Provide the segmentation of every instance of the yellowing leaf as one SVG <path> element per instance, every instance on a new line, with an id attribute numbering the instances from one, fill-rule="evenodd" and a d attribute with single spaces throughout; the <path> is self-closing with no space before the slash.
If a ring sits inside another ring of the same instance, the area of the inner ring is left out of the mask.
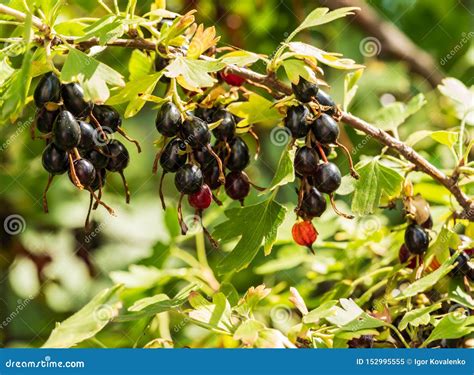
<path id="1" fill-rule="evenodd" d="M 227 108 L 231 113 L 244 119 L 238 124 L 238 127 L 245 127 L 249 125 L 261 122 L 277 122 L 284 116 L 274 107 L 272 102 L 261 96 L 255 93 L 251 93 L 248 98 L 248 101 L 231 103 Z"/>
<path id="2" fill-rule="evenodd" d="M 165 71 L 165 75 L 170 78 L 177 78 L 180 85 L 189 90 L 198 91 L 203 87 L 209 87 L 213 86 L 216 80 L 208 74 L 212 72 L 218 71 L 225 67 L 225 64 L 217 61 L 207 61 L 190 59 L 183 57 L 176 57 L 167 67 Z"/>
<path id="3" fill-rule="evenodd" d="M 187 58 L 195 59 L 199 57 L 203 53 L 210 48 L 216 45 L 220 38 L 221 37 L 216 37 L 216 32 L 214 26 L 204 29 L 204 25 L 200 24 L 197 29 L 190 43 L 187 54 Z"/>

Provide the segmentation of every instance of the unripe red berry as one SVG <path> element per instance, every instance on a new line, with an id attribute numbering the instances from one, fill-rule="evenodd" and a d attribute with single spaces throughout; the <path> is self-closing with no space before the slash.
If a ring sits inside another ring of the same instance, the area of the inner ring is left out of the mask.
<path id="1" fill-rule="evenodd" d="M 294 224 L 292 228 L 292 234 L 294 241 L 298 244 L 302 246 L 306 246 L 312 250 L 312 244 L 316 241 L 318 233 L 313 225 L 311 221 L 302 221 Z"/>
<path id="2" fill-rule="evenodd" d="M 204 184 L 199 191 L 196 192 L 192 194 L 188 195 L 188 201 L 189 203 L 193 208 L 203 210 L 209 207 L 212 201 L 212 193 L 208 185 Z"/>
<path id="3" fill-rule="evenodd" d="M 238 75 L 231 73 L 225 73 L 222 71 L 218 74 L 220 74 L 221 79 L 231 86 L 240 86 L 245 82 L 245 78 L 242 77 Z"/>

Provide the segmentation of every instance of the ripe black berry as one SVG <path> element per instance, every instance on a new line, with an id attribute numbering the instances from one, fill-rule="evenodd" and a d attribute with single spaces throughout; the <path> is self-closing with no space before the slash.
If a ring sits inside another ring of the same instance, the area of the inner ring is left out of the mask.
<path id="1" fill-rule="evenodd" d="M 44 108 L 39 110 L 38 110 L 36 118 L 36 128 L 42 133 L 50 133 L 52 130 L 54 121 L 56 118 L 59 112 L 58 110 L 54 111 L 49 111 Z"/>
<path id="2" fill-rule="evenodd" d="M 215 164 L 217 167 L 217 163 L 215 159 L 211 154 L 207 148 L 208 147 L 204 147 L 200 149 L 193 150 L 193 154 L 195 159 L 200 165 L 201 170 L 204 172 L 208 169 L 211 169 Z"/>
<path id="3" fill-rule="evenodd" d="M 68 157 L 67 152 L 60 149 L 55 146 L 54 143 L 50 143 L 44 150 L 42 156 L 42 164 L 46 171 L 51 174 L 56 175 L 61 174 L 67 171 L 68 167 Z"/>
<path id="4" fill-rule="evenodd" d="M 373 344 L 373 339 L 374 339 L 373 335 L 362 335 L 358 338 L 353 338 L 347 342 L 349 348 L 372 348 Z"/>
<path id="5" fill-rule="evenodd" d="M 234 135 L 236 127 L 235 118 L 231 113 L 224 109 L 220 109 L 215 111 L 212 117 L 212 122 L 215 122 L 221 120 L 223 121 L 212 131 L 217 140 L 223 141 L 230 140 Z"/>
<path id="6" fill-rule="evenodd" d="M 210 164 L 203 170 L 204 178 L 205 183 L 213 190 L 217 189 L 218 188 L 222 185 L 222 183 L 220 179 L 220 172 L 219 167 L 217 163 L 214 158 L 211 164 Z"/>
<path id="7" fill-rule="evenodd" d="M 216 108 L 211 108 L 197 107 L 194 111 L 194 115 L 200 118 L 206 122 L 209 123 L 213 122 L 213 115 L 216 110 Z"/>
<path id="8" fill-rule="evenodd" d="M 322 194 L 314 187 L 311 187 L 310 190 L 304 193 L 298 213 L 298 215 L 306 219 L 311 219 L 315 217 L 318 217 L 322 215 L 326 209 L 326 201 Z"/>
<path id="9" fill-rule="evenodd" d="M 106 170 L 104 169 L 96 169 L 96 173 L 95 178 L 90 187 L 94 192 L 105 185 L 106 177 Z"/>
<path id="10" fill-rule="evenodd" d="M 78 146 L 81 150 L 86 151 L 93 149 L 95 145 L 96 131 L 94 127 L 90 124 L 84 121 L 79 120 L 78 122 L 80 127 L 81 133 L 80 142 Z"/>
<path id="11" fill-rule="evenodd" d="M 191 207 L 192 207 L 199 210 L 203 210 L 209 207 L 212 201 L 212 193 L 208 185 L 204 184 L 203 184 L 200 189 L 196 192 L 188 196 L 188 201 Z"/>
<path id="12" fill-rule="evenodd" d="M 160 160 L 160 164 L 165 172 L 175 172 L 177 171 L 186 164 L 187 157 L 186 150 L 186 144 L 182 140 L 178 138 L 174 138 L 167 144 L 161 155 Z"/>
<path id="13" fill-rule="evenodd" d="M 186 164 L 178 170 L 175 176 L 175 185 L 178 191 L 185 194 L 191 194 L 195 193 L 200 190 L 203 183 L 203 177 L 201 169 L 198 166 L 190 164 Z"/>
<path id="14" fill-rule="evenodd" d="M 96 170 L 103 169 L 107 166 L 109 159 L 104 153 L 106 153 L 109 151 L 105 148 L 104 148 L 102 153 L 97 149 L 93 149 L 85 153 L 84 157 L 91 162 L 94 166 Z"/>
<path id="15" fill-rule="evenodd" d="M 410 261 L 407 265 L 407 267 L 412 269 L 416 268 L 417 261 L 416 259 L 417 257 L 412 255 L 404 243 L 400 248 L 398 256 L 399 258 L 400 263 L 404 264 L 410 260 Z"/>
<path id="16" fill-rule="evenodd" d="M 84 100 L 84 93 L 82 87 L 77 83 L 70 83 L 61 85 L 61 94 L 65 108 L 69 111 L 76 117 L 80 118 L 84 118 L 88 116 L 90 112 L 92 105 L 91 103 Z"/>
<path id="17" fill-rule="evenodd" d="M 167 67 L 169 63 L 169 59 L 162 57 L 161 56 L 157 54 L 154 64 L 156 73 L 161 71 Z M 170 79 L 167 77 L 163 75 L 162 75 L 160 79 L 161 82 L 166 83 L 170 82 Z"/>
<path id="18" fill-rule="evenodd" d="M 156 127 L 159 133 L 167 137 L 172 137 L 177 135 L 179 129 L 182 123 L 181 118 L 181 114 L 179 110 L 175 104 L 171 102 L 166 102 L 168 103 L 163 104 L 158 113 L 155 122 Z"/>
<path id="19" fill-rule="evenodd" d="M 107 146 L 108 155 L 110 155 L 106 168 L 110 171 L 114 172 L 118 172 L 122 171 L 126 168 L 128 164 L 130 159 L 128 151 L 124 145 L 120 141 L 116 140 L 111 140 Z"/>
<path id="20" fill-rule="evenodd" d="M 332 108 L 324 112 L 330 115 L 334 115 L 335 111 L 336 105 L 332 98 L 324 91 L 320 89 L 319 90 L 316 96 L 316 99 L 319 104 L 327 107 L 331 107 Z"/>
<path id="21" fill-rule="evenodd" d="M 56 103 L 60 102 L 61 98 L 61 94 L 60 89 L 61 85 L 59 79 L 54 73 L 50 72 L 44 75 L 41 79 L 36 88 L 34 92 L 34 99 L 35 103 L 38 108 L 42 108 L 46 103 L 51 102 Z"/>
<path id="22" fill-rule="evenodd" d="M 250 159 L 250 155 L 248 147 L 246 143 L 239 137 L 237 137 L 230 142 L 230 154 L 227 160 L 226 166 L 229 170 L 234 171 L 240 171 L 244 169 L 249 163 Z"/>
<path id="23" fill-rule="evenodd" d="M 92 163 L 88 160 L 82 158 L 74 161 L 74 169 L 77 176 L 81 184 L 85 187 L 89 187 L 93 183 L 96 176 L 96 171 Z M 72 182 L 74 183 L 72 176 L 70 171 L 69 176 Z"/>
<path id="24" fill-rule="evenodd" d="M 336 142 L 339 135 L 339 128 L 337 122 L 330 116 L 324 113 L 322 113 L 320 117 L 315 120 L 312 125 L 312 130 L 314 134 L 316 139 L 321 143 L 325 144 L 334 143 Z"/>
<path id="25" fill-rule="evenodd" d="M 318 165 L 319 159 L 317 152 L 312 148 L 306 147 L 308 146 L 303 146 L 297 150 L 294 161 L 294 165 L 295 169 L 298 174 L 303 176 L 310 175 L 314 174 L 316 170 Z"/>
<path id="26" fill-rule="evenodd" d="M 106 105 L 95 105 L 92 111 L 93 115 L 99 123 L 101 127 L 109 129 L 113 132 L 116 132 L 121 125 L 122 124 L 122 120 L 119 113 L 113 107 Z"/>
<path id="27" fill-rule="evenodd" d="M 298 100 L 305 103 L 310 102 L 312 98 L 316 96 L 318 92 L 318 86 L 314 83 L 310 82 L 306 80 L 300 76 L 298 84 L 292 84 L 293 93 Z"/>
<path id="28" fill-rule="evenodd" d="M 191 116 L 186 119 L 183 123 L 182 128 L 182 133 L 186 143 L 187 143 L 194 149 L 203 147 L 209 144 L 211 136 L 207 123 L 201 119 L 195 116 Z"/>
<path id="29" fill-rule="evenodd" d="M 428 249 L 429 243 L 429 237 L 427 232 L 421 226 L 414 224 L 410 224 L 407 228 L 405 232 L 405 243 L 409 251 L 414 254 L 420 255 L 424 253 Z"/>
<path id="30" fill-rule="evenodd" d="M 248 177 L 246 173 L 242 171 L 232 171 L 226 175 L 225 184 L 225 190 L 227 194 L 231 199 L 236 200 L 243 202 L 243 199 L 249 194 L 250 188 L 250 182 Z"/>
<path id="31" fill-rule="evenodd" d="M 306 136 L 309 130 L 309 127 L 307 123 L 307 118 L 310 113 L 308 109 L 302 105 L 297 106 L 293 106 L 288 108 L 285 120 L 285 127 L 289 129 L 293 138 L 302 138 Z"/>
<path id="32" fill-rule="evenodd" d="M 79 124 L 71 112 L 63 110 L 57 116 L 53 125 L 53 140 L 57 147 L 66 151 L 68 151 L 78 146 L 80 142 L 81 134 L 81 129 Z"/>
<path id="33" fill-rule="evenodd" d="M 463 250 L 458 256 L 455 261 L 456 265 L 455 266 L 451 271 L 450 274 L 454 276 L 455 275 L 462 275 L 460 276 L 468 275 L 472 274 L 472 268 L 473 268 L 469 263 L 470 259 L 469 255 L 465 252 Z"/>
<path id="34" fill-rule="evenodd" d="M 329 162 L 319 165 L 316 171 L 314 178 L 315 185 L 320 192 L 328 193 L 332 193 L 338 189 L 341 183 L 341 174 L 339 169 L 334 163 Z"/>

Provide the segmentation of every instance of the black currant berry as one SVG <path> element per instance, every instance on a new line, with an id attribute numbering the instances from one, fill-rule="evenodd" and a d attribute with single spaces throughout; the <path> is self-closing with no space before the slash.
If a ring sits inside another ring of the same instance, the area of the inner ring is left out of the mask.
<path id="1" fill-rule="evenodd" d="M 320 117 L 315 120 L 312 125 L 312 130 L 314 134 L 316 139 L 321 143 L 325 144 L 334 143 L 336 142 L 339 135 L 339 128 L 337 122 L 330 116 L 324 113 L 322 113 Z"/>
<path id="2" fill-rule="evenodd" d="M 41 79 L 36 88 L 34 92 L 34 99 L 35 103 L 38 108 L 42 108 L 46 103 L 51 102 L 56 103 L 60 102 L 61 98 L 61 85 L 59 79 L 54 73 L 50 72 L 44 75 Z"/>
<path id="3" fill-rule="evenodd" d="M 308 109 L 303 105 L 293 106 L 288 108 L 285 120 L 285 127 L 289 129 L 293 138 L 302 138 L 306 136 L 309 130 L 309 127 L 307 123 L 307 119 L 310 113 Z"/>
<path id="4" fill-rule="evenodd" d="M 96 131 L 94 127 L 90 124 L 84 121 L 80 120 L 78 122 L 81 130 L 81 134 L 80 143 L 79 142 L 78 148 L 82 150 L 83 151 L 88 151 L 94 148 L 96 140 L 95 141 L 96 135 Z"/>
<path id="5" fill-rule="evenodd" d="M 250 159 L 250 155 L 248 147 L 246 143 L 239 137 L 237 137 L 231 141 L 229 145 L 230 147 L 230 156 L 228 157 L 226 166 L 229 170 L 234 171 L 240 171 L 244 169 L 249 163 Z"/>
<path id="6" fill-rule="evenodd" d="M 311 219 L 315 217 L 318 217 L 322 215 L 326 209 L 326 201 L 324 197 L 315 187 L 311 187 L 309 191 L 305 192 L 302 199 L 298 215 L 303 217 L 305 219 Z"/>
<path id="7" fill-rule="evenodd" d="M 69 111 L 76 117 L 80 118 L 84 118 L 88 116 L 91 110 L 92 104 L 84 100 L 84 93 L 82 87 L 77 83 L 69 83 L 61 85 L 61 94 L 65 108 Z"/>
<path id="8" fill-rule="evenodd" d="M 201 170 L 204 172 L 208 169 L 212 168 L 214 165 L 218 165 L 215 159 L 211 154 L 207 148 L 208 147 L 204 147 L 200 149 L 193 150 L 193 154 L 195 159 L 200 165 Z"/>
<path id="9" fill-rule="evenodd" d="M 361 336 L 357 338 L 353 338 L 347 342 L 349 348 L 372 348 L 374 339 L 373 335 L 361 335 Z"/>
<path id="10" fill-rule="evenodd" d="M 52 130 L 54 121 L 56 118 L 59 112 L 58 110 L 54 111 L 48 111 L 44 108 L 39 110 L 38 110 L 36 118 L 36 128 L 42 133 L 50 133 Z"/>
<path id="11" fill-rule="evenodd" d="M 130 159 L 128 151 L 124 145 L 120 141 L 116 140 L 111 140 L 107 146 L 107 153 L 110 157 L 107 164 L 106 169 L 113 172 L 119 172 L 124 170 L 128 165 Z"/>
<path id="12" fill-rule="evenodd" d="M 307 147 L 308 146 L 303 146 L 296 151 L 294 162 L 294 166 L 297 173 L 303 176 L 305 176 L 314 174 L 317 169 L 319 161 L 318 155 L 315 149 Z"/>
<path id="13" fill-rule="evenodd" d="M 46 171 L 51 174 L 54 175 L 62 174 L 68 170 L 68 156 L 67 152 L 60 149 L 55 146 L 54 143 L 50 143 L 44 150 L 42 156 L 42 164 Z"/>
<path id="14" fill-rule="evenodd" d="M 210 140 L 211 136 L 207 123 L 201 119 L 195 116 L 191 116 L 186 119 L 183 123 L 182 127 L 182 131 L 183 137 L 186 143 L 190 145 L 193 149 L 200 148 L 208 145 Z"/>
<path id="15" fill-rule="evenodd" d="M 458 256 L 455 261 L 456 265 L 455 266 L 451 271 L 450 274 L 454 276 L 456 275 L 460 275 L 462 276 L 467 275 L 468 277 L 473 274 L 472 273 L 472 268 L 473 268 L 469 263 L 470 259 L 469 255 L 465 252 L 463 250 Z"/>
<path id="16" fill-rule="evenodd" d="M 218 188 L 222 185 L 222 183 L 220 179 L 220 172 L 219 167 L 214 158 L 213 160 L 203 171 L 204 178 L 204 182 L 212 189 L 210 190 L 214 190 Z"/>
<path id="17" fill-rule="evenodd" d="M 306 80 L 300 76 L 298 84 L 292 84 L 293 93 L 298 100 L 305 103 L 310 102 L 312 98 L 316 96 L 318 92 L 318 88 L 317 84 L 310 82 Z"/>
<path id="18" fill-rule="evenodd" d="M 154 62 L 155 70 L 157 72 L 159 72 L 166 68 L 169 64 L 169 59 L 163 57 L 157 54 L 157 55 Z M 160 79 L 161 82 L 166 83 L 170 82 L 170 78 L 166 77 L 167 76 L 162 75 Z"/>
<path id="19" fill-rule="evenodd" d="M 172 137 L 176 136 L 182 123 L 181 118 L 181 114 L 179 110 L 175 104 L 171 102 L 166 102 L 168 103 L 163 104 L 158 113 L 155 122 L 156 127 L 159 133 L 167 137 Z"/>
<path id="20" fill-rule="evenodd" d="M 90 188 L 94 191 L 98 190 L 99 188 L 104 187 L 106 180 L 106 170 L 104 169 L 96 169 L 96 175 L 94 180 L 90 186 Z"/>
<path id="21" fill-rule="evenodd" d="M 243 202 L 243 199 L 249 194 L 250 188 L 250 182 L 248 177 L 246 173 L 242 171 L 232 171 L 226 175 L 225 184 L 225 189 L 226 193 L 231 199 L 236 200 Z"/>
<path id="22" fill-rule="evenodd" d="M 186 150 L 186 146 L 185 142 L 178 138 L 174 138 L 167 144 L 162 153 L 160 157 L 160 164 L 165 172 L 173 172 L 173 173 L 177 171 L 186 164 L 187 158 Z"/>
<path id="23" fill-rule="evenodd" d="M 110 129 L 112 132 L 116 132 L 121 125 L 122 124 L 122 120 L 117 110 L 110 106 L 106 105 L 94 105 L 92 112 L 95 118 L 103 128 Z"/>
<path id="24" fill-rule="evenodd" d="M 320 89 L 319 90 L 316 96 L 316 99 L 319 104 L 327 107 L 331 107 L 332 108 L 324 112 L 330 115 L 334 115 L 335 113 L 336 105 L 332 98 L 324 91 Z"/>
<path id="25" fill-rule="evenodd" d="M 216 108 L 211 108 L 197 107 L 194 111 L 194 115 L 198 117 L 208 123 L 212 123 L 213 121 L 212 119 L 215 112 L 216 112 Z"/>
<path id="26" fill-rule="evenodd" d="M 62 110 L 57 116 L 53 125 L 53 140 L 57 147 L 66 151 L 68 151 L 78 146 L 80 142 L 81 136 L 81 128 L 78 122 L 70 111 Z"/>
<path id="27" fill-rule="evenodd" d="M 414 224 L 410 224 L 407 228 L 405 232 L 405 243 L 409 251 L 414 254 L 420 255 L 424 253 L 428 249 L 429 243 L 429 237 L 427 232 L 421 226 Z"/>
<path id="28" fill-rule="evenodd" d="M 192 194 L 198 192 L 201 188 L 203 184 L 203 177 L 201 169 L 198 166 L 190 164 L 186 164 L 178 170 L 175 176 L 175 185 L 177 189 L 181 193 L 188 194 Z"/>
<path id="29" fill-rule="evenodd" d="M 319 165 L 316 171 L 314 178 L 315 185 L 319 191 L 326 193 L 332 193 L 338 189 L 341 183 L 341 174 L 339 169 L 334 163 L 329 162 Z"/>
<path id="30" fill-rule="evenodd" d="M 74 169 L 78 179 L 84 187 L 88 187 L 92 185 L 96 176 L 96 171 L 93 165 L 89 160 L 82 158 L 74 161 Z M 72 176 L 71 171 L 69 171 L 69 176 L 70 180 L 74 183 Z"/>
<path id="31" fill-rule="evenodd" d="M 222 121 L 212 132 L 216 138 L 216 139 L 220 141 L 224 141 L 232 139 L 234 135 L 236 128 L 235 118 L 231 113 L 224 109 L 220 109 L 215 111 L 212 117 L 212 123 L 217 121 L 222 120 Z"/>
<path id="32" fill-rule="evenodd" d="M 93 149 L 85 153 L 84 157 L 91 162 L 94 166 L 96 170 L 105 169 L 108 163 L 109 159 L 105 154 L 109 151 L 105 148 L 103 148 L 103 152 L 102 153 L 97 149 Z"/>

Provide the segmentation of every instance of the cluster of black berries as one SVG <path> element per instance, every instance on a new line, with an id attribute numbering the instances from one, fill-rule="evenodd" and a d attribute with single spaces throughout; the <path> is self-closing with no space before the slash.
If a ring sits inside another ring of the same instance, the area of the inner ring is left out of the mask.
<path id="1" fill-rule="evenodd" d="M 131 196 L 123 172 L 129 162 L 129 154 L 127 149 L 119 140 L 109 139 L 110 134 L 117 132 L 122 134 L 131 141 L 136 142 L 128 138 L 121 127 L 122 120 L 118 112 L 112 107 L 105 105 L 96 105 L 84 99 L 84 94 L 81 86 L 76 83 L 69 83 L 61 84 L 57 76 L 52 73 L 47 73 L 41 79 L 34 92 L 34 100 L 37 107 L 35 126 L 42 134 L 40 138 L 46 139 L 46 146 L 42 156 L 42 163 L 49 176 L 47 185 L 43 195 L 43 206 L 46 213 L 48 208 L 46 195 L 54 176 L 68 172 L 70 179 L 74 185 L 80 189 L 87 189 L 90 193 L 90 204 L 86 222 L 87 227 L 94 198 L 95 200 L 94 210 L 100 204 L 113 214 L 113 210 L 101 201 L 102 191 L 108 172 L 117 172 L 121 175 L 125 187 L 127 204 Z M 33 138 L 35 133 L 35 128 L 33 128 Z"/>
<path id="2" fill-rule="evenodd" d="M 338 142 L 339 130 L 337 119 L 338 109 L 332 98 L 315 84 L 307 81 L 300 76 L 300 81 L 292 86 L 294 94 L 300 104 L 288 108 L 284 124 L 291 134 L 294 142 L 299 139 L 304 139 L 304 145 L 298 145 L 294 161 L 295 172 L 300 181 L 300 185 L 298 189 L 298 203 L 295 211 L 298 217 L 303 219 L 303 222 L 297 222 L 294 227 L 293 234 L 294 240 L 299 244 L 310 247 L 317 237 L 317 232 L 310 221 L 314 218 L 321 216 L 326 209 L 327 204 L 323 193 L 328 194 L 331 202 L 337 213 L 346 216 L 337 211 L 334 204 L 333 194 L 341 184 L 341 173 L 337 165 L 328 161 L 327 156 L 331 151 L 332 146 L 344 147 Z"/>
<path id="3" fill-rule="evenodd" d="M 223 185 L 228 196 L 243 203 L 244 198 L 248 195 L 251 183 L 243 169 L 249 164 L 250 156 L 248 146 L 242 138 L 236 135 L 236 118 L 224 108 L 205 108 L 197 107 L 194 113 L 188 112 L 182 113 L 174 103 L 170 101 L 162 105 L 156 117 L 156 127 L 158 131 L 165 139 L 165 144 L 160 152 L 156 156 L 153 170 L 156 174 L 159 163 L 163 170 L 160 182 L 160 196 L 164 209 L 165 205 L 162 189 L 164 176 L 168 173 L 175 173 L 175 186 L 181 194 L 178 206 L 178 215 L 183 235 L 188 230 L 182 219 L 181 204 L 184 195 L 188 195 L 188 202 L 201 217 L 203 210 L 209 207 L 213 199 L 219 204 L 221 203 L 212 192 Z M 215 139 L 214 147 L 210 145 L 212 132 Z M 208 125 L 213 123 L 216 127 L 211 131 Z"/>

